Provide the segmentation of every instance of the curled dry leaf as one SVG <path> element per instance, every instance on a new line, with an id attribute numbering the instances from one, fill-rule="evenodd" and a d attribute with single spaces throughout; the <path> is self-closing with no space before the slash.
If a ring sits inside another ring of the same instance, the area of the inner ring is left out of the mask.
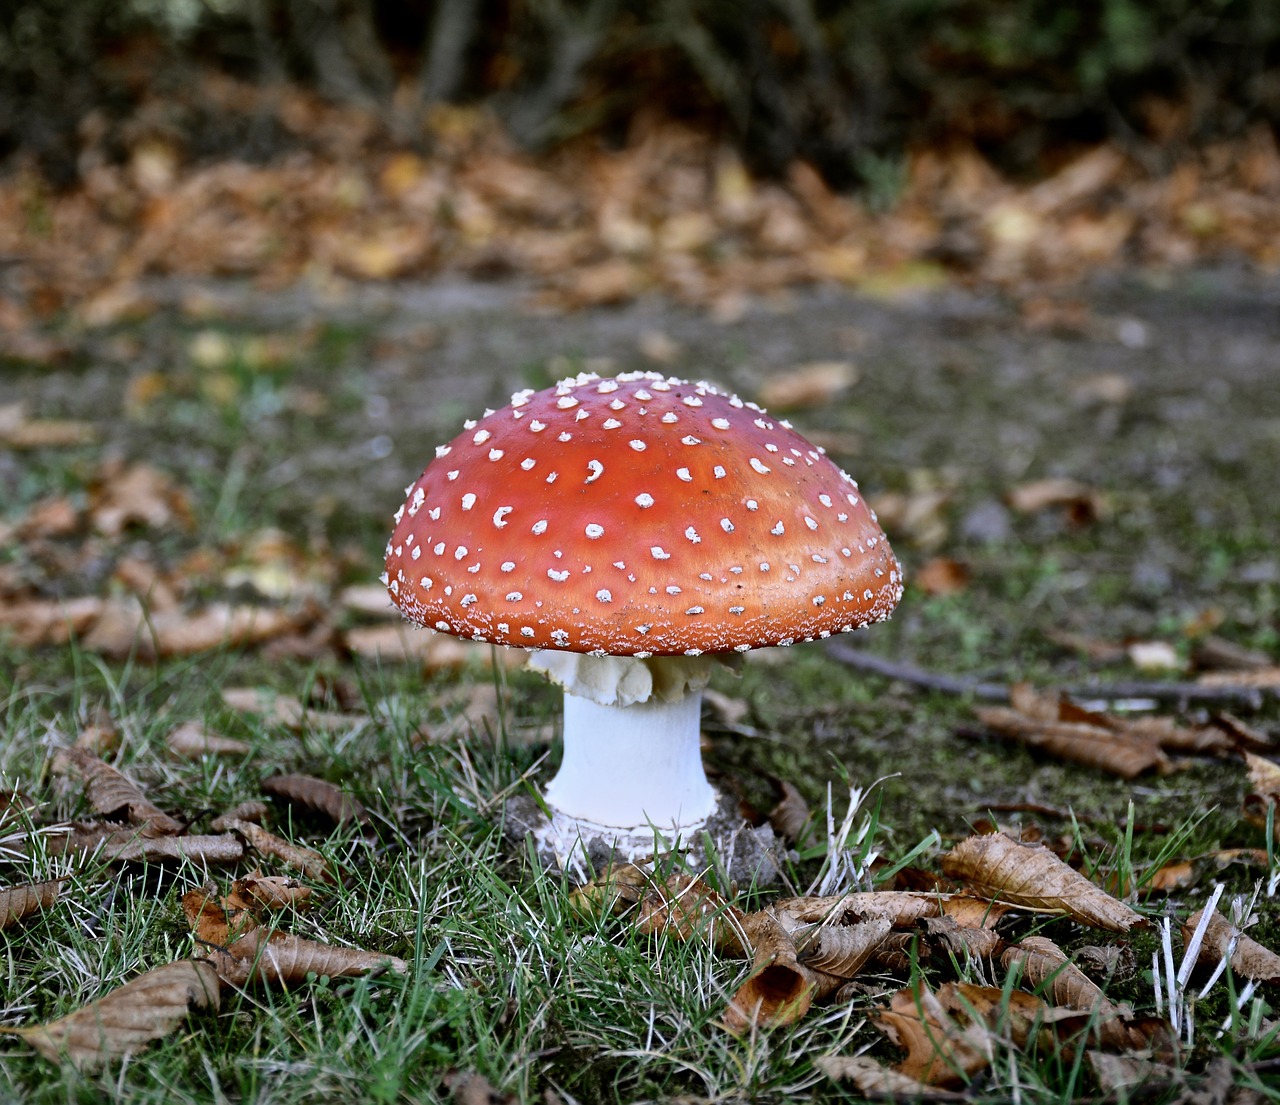
<path id="1" fill-rule="evenodd" d="M 1235 949 L 1230 955 L 1230 966 L 1236 974 L 1258 981 L 1272 982 L 1280 980 L 1280 956 L 1243 933 L 1222 914 L 1215 912 L 1210 919 L 1202 944 L 1201 957 L 1207 962 L 1216 963 L 1229 953 L 1232 940 L 1236 941 Z M 1199 925 L 1203 911 L 1192 914 L 1183 925 L 1184 940 L 1188 940 Z"/>
<path id="2" fill-rule="evenodd" d="M 183 759 L 199 759 L 207 755 L 248 756 L 252 750 L 246 742 L 223 736 L 198 721 L 189 721 L 174 728 L 167 736 L 166 743 L 171 753 Z"/>
<path id="3" fill-rule="evenodd" d="M 86 796 L 96 812 L 109 816 L 124 815 L 133 825 L 146 825 L 151 832 L 166 834 L 181 833 L 185 827 L 183 823 L 169 816 L 149 801 L 139 787 L 119 771 L 91 753 L 79 748 L 69 748 L 60 753 L 79 773 L 85 782 Z"/>
<path id="4" fill-rule="evenodd" d="M 236 836 L 230 833 L 216 835 L 154 836 L 141 829 L 98 824 L 74 826 L 63 833 L 48 834 L 46 847 L 51 856 L 75 853 L 96 855 L 103 860 L 114 862 L 160 862 L 186 860 L 196 863 L 220 864 L 237 862 L 244 856 L 244 847 Z"/>
<path id="5" fill-rule="evenodd" d="M 216 832 L 229 832 L 236 821 L 242 821 L 260 824 L 265 821 L 270 811 L 266 803 L 259 800 L 246 800 L 217 817 L 210 823 L 210 827 Z"/>
<path id="6" fill-rule="evenodd" d="M 113 1059 L 134 1053 L 158 1038 L 168 1035 L 184 1021 L 192 1008 L 218 1010 L 220 1002 L 220 984 L 213 965 L 203 960 L 184 960 L 151 970 L 70 1015 L 44 1025 L 0 1031 L 20 1036 L 50 1062 L 66 1061 L 80 1070 L 94 1070 Z"/>
<path id="7" fill-rule="evenodd" d="M 998 736 L 1023 743 L 1062 760 L 1100 769 L 1129 780 L 1153 769 L 1162 774 L 1172 769 L 1168 758 L 1156 742 L 1144 736 L 1129 735 L 1096 725 L 1077 721 L 1048 720 L 1003 707 L 979 707 L 974 711 L 981 724 Z"/>
<path id="8" fill-rule="evenodd" d="M 801 946 L 800 961 L 808 969 L 839 978 L 842 982 L 857 976 L 892 929 L 892 922 L 887 917 L 840 926 L 824 925 L 810 931 L 798 942 Z"/>
<path id="9" fill-rule="evenodd" d="M 811 970 L 799 962 L 795 945 L 790 935 L 766 911 L 746 916 L 743 920 L 754 955 L 752 973 L 730 1000 L 723 1017 L 724 1027 L 734 1034 L 791 1024 L 805 1015 L 816 998 L 834 991 L 842 981 Z"/>
<path id="10" fill-rule="evenodd" d="M 0 891 L 0 930 L 7 928 L 33 913 L 51 907 L 56 900 L 61 890 L 61 879 L 15 886 Z"/>
<path id="11" fill-rule="evenodd" d="M 867 1056 L 823 1056 L 814 1060 L 814 1066 L 834 1081 L 849 1081 L 868 1099 L 884 1098 L 889 1100 L 959 1102 L 969 1099 L 963 1094 L 924 1084 L 896 1070 L 885 1067 Z"/>
<path id="12" fill-rule="evenodd" d="M 282 774 L 264 779 L 260 785 L 265 793 L 322 814 L 339 824 L 349 821 L 367 822 L 368 815 L 362 804 L 333 783 L 304 774 Z"/>
<path id="13" fill-rule="evenodd" d="M 570 907 L 577 916 L 588 920 L 605 915 L 621 913 L 641 900 L 650 881 L 650 875 L 645 867 L 631 862 L 609 866 L 595 879 L 571 891 L 569 898 Z"/>
<path id="14" fill-rule="evenodd" d="M 305 909 L 310 905 L 313 889 L 285 876 L 265 876 L 261 874 L 234 881 L 232 892 L 237 899 L 257 908 L 266 910 Z"/>
<path id="15" fill-rule="evenodd" d="M 788 781 L 779 779 L 776 784 L 782 791 L 782 799 L 769 811 L 768 818 L 769 824 L 781 838 L 792 844 L 799 844 L 803 836 L 812 835 L 804 833 L 812 818 L 808 803 L 798 789 Z"/>
<path id="16" fill-rule="evenodd" d="M 684 941 L 706 936 L 717 950 L 729 955 L 741 957 L 748 954 L 748 936 L 743 915 L 700 879 L 681 873 L 674 873 L 661 883 L 653 884 L 640 901 L 636 922 L 636 930 L 643 935 L 662 934 Z"/>
<path id="17" fill-rule="evenodd" d="M 1065 913 L 1084 924 L 1112 931 L 1126 932 L 1135 927 L 1144 927 L 1148 923 L 1141 915 L 1103 891 L 1066 864 L 1044 846 L 1023 844 L 1001 833 L 966 838 L 941 860 L 945 875 L 967 882 L 974 891 L 1023 908 Z"/>
<path id="18" fill-rule="evenodd" d="M 844 925 L 875 919 L 889 919 L 894 927 L 909 927 L 922 917 L 939 916 L 949 895 L 903 891 L 859 892 L 830 896 L 808 896 L 780 900 L 768 908 L 786 932 L 796 933 L 808 926 L 821 924 Z"/>
<path id="19" fill-rule="evenodd" d="M 294 845 L 252 822 L 235 819 L 224 819 L 227 828 L 240 836 L 261 855 L 272 856 L 299 870 L 308 877 L 329 883 L 336 883 L 336 878 L 328 862 L 320 853 L 305 847 Z"/>
<path id="20" fill-rule="evenodd" d="M 1031 987 L 1040 988 L 1047 982 L 1046 997 L 1051 1004 L 1081 1010 L 1097 1010 L 1105 1015 L 1111 1015 L 1119 1012 L 1118 1008 L 1106 998 L 1101 989 L 1071 962 L 1064 952 L 1050 939 L 1042 937 L 1030 936 L 1005 951 L 1000 962 L 1007 972 L 1018 965 L 1022 976 Z"/>

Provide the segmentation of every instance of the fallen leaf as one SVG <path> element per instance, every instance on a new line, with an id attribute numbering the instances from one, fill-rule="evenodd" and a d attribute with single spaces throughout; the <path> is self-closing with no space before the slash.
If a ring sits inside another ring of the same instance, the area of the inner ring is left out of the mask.
<path id="1" fill-rule="evenodd" d="M 240 803 L 217 817 L 210 823 L 210 827 L 216 832 L 225 832 L 230 831 L 230 825 L 239 820 L 260 824 L 265 821 L 270 811 L 268 806 L 262 801 L 251 799 Z"/>
<path id="2" fill-rule="evenodd" d="M 992 1042 L 984 1026 L 958 1024 L 932 990 L 922 984 L 917 988 L 902 989 L 892 996 L 889 1008 L 878 1011 L 874 1018 L 875 1025 L 908 1054 L 896 1069 L 898 1073 L 915 1081 L 934 1086 L 958 1085 L 964 1083 L 989 1064 L 992 1054 Z"/>
<path id="3" fill-rule="evenodd" d="M 98 1000 L 61 1019 L 42 1025 L 23 1028 L 2 1028 L 0 1032 L 20 1036 L 50 1062 L 67 1062 L 81 1070 L 94 1070 L 113 1059 L 133 1054 L 155 1040 L 171 1034 L 187 1017 L 192 1008 L 218 1010 L 220 1003 L 220 985 L 214 966 L 205 960 L 182 960 L 146 972 Z"/>
<path id="4" fill-rule="evenodd" d="M 79 421 L 29 418 L 24 403 L 16 403 L 0 406 L 0 445 L 17 450 L 76 447 L 95 443 L 98 438 L 97 428 L 91 423 Z"/>
<path id="5" fill-rule="evenodd" d="M 254 907 L 267 910 L 304 909 L 310 905 L 313 890 L 291 878 L 283 876 L 264 876 L 260 874 L 234 881 L 232 892 L 244 901 L 252 903 Z"/>
<path id="6" fill-rule="evenodd" d="M 299 870 L 308 877 L 329 883 L 336 883 L 336 878 L 327 860 L 319 853 L 311 849 L 291 844 L 253 822 L 224 818 L 225 827 L 240 836 L 261 855 L 274 857 Z"/>
<path id="7" fill-rule="evenodd" d="M 648 890 L 640 900 L 636 918 L 636 931 L 643 935 L 664 934 L 686 942 L 695 938 L 705 938 L 718 950 L 731 956 L 745 956 L 750 945 L 743 915 L 698 878 L 678 872 L 657 883 L 650 882 Z"/>
<path id="8" fill-rule="evenodd" d="M 884 1098 L 890 1100 L 961 1102 L 969 1100 L 964 1094 L 927 1085 L 896 1070 L 885 1067 L 867 1056 L 823 1056 L 814 1060 L 814 1066 L 834 1081 L 850 1081 L 866 1099 Z"/>
<path id="9" fill-rule="evenodd" d="M 1280 956 L 1247 936 L 1220 913 L 1215 912 L 1208 923 L 1201 949 L 1201 955 L 1207 963 L 1216 963 L 1228 954 L 1232 940 L 1236 941 L 1235 949 L 1230 955 L 1230 967 L 1239 975 L 1259 981 L 1271 982 L 1280 980 Z M 1200 922 L 1203 910 L 1193 913 L 1182 926 L 1184 939 L 1188 941 Z"/>
<path id="10" fill-rule="evenodd" d="M 782 799 L 769 811 L 768 818 L 769 824 L 782 839 L 792 844 L 799 844 L 810 824 L 811 814 L 808 804 L 798 789 L 787 780 L 776 780 L 776 785 L 782 792 Z"/>
<path id="11" fill-rule="evenodd" d="M 993 957 L 1005 945 L 1003 940 L 992 928 L 967 926 L 959 923 L 950 916 L 922 919 L 921 924 L 929 942 L 943 947 L 947 952 L 961 958 L 981 959 Z"/>
<path id="12" fill-rule="evenodd" d="M 131 824 L 148 827 L 150 831 L 160 834 L 176 834 L 184 831 L 185 825 L 167 814 L 148 800 L 140 788 L 120 772 L 91 753 L 78 748 L 68 748 L 61 752 L 84 779 L 87 799 L 96 811 L 109 817 L 124 815 Z"/>
<path id="13" fill-rule="evenodd" d="M 186 759 L 199 759 L 208 755 L 248 756 L 253 749 L 245 742 L 223 736 L 199 721 L 188 721 L 172 729 L 166 739 L 167 746 L 174 755 Z"/>
<path id="14" fill-rule="evenodd" d="M 260 785 L 262 790 L 269 795 L 323 814 L 337 824 L 352 821 L 363 823 L 368 821 L 368 815 L 361 803 L 334 784 L 308 775 L 296 774 L 284 774 L 265 778 Z"/>
<path id="15" fill-rule="evenodd" d="M 952 558 L 934 557 L 911 573 L 910 583 L 928 595 L 950 595 L 960 593 L 968 587 L 972 574 L 968 565 L 961 561 Z"/>
<path id="16" fill-rule="evenodd" d="M 609 865 L 598 877 L 572 890 L 569 896 L 569 906 L 577 916 L 586 920 L 592 920 L 598 917 L 619 913 L 640 902 L 651 880 L 650 872 L 643 866 L 633 863 Z"/>
<path id="17" fill-rule="evenodd" d="M 51 907 L 57 899 L 61 889 L 61 879 L 43 882 L 14 886 L 0 891 L 0 930 L 7 928 L 34 913 Z"/>
<path id="18" fill-rule="evenodd" d="M 109 461 L 99 470 L 90 500 L 89 514 L 95 530 L 109 537 L 120 537 L 129 526 L 141 526 L 159 530 L 172 529 L 190 530 L 193 516 L 186 494 L 178 488 L 173 479 L 154 466 L 144 463 L 127 465 L 119 461 Z"/>
<path id="19" fill-rule="evenodd" d="M 244 849 L 239 839 L 232 834 L 208 835 L 172 835 L 148 836 L 141 828 L 121 828 L 117 826 L 83 825 L 58 834 L 50 833 L 47 837 L 46 848 L 52 856 L 73 853 L 95 855 L 107 862 L 157 862 L 187 860 L 194 863 L 234 863 L 243 857 Z"/>
<path id="20" fill-rule="evenodd" d="M 830 403 L 835 397 L 855 384 L 859 375 L 851 363 L 842 361 L 821 361 L 802 365 L 770 375 L 761 384 L 758 390 L 760 404 L 768 409 L 782 410 L 815 407 Z"/>
<path id="21" fill-rule="evenodd" d="M 1145 736 L 1136 736 L 1087 722 L 1051 720 L 1003 707 L 976 707 L 974 713 L 984 727 L 1000 737 L 1015 740 L 1060 759 L 1107 771 L 1130 780 L 1151 770 L 1166 774 L 1173 766 L 1157 742 Z"/>
<path id="22" fill-rule="evenodd" d="M 1008 972 L 1017 965 L 1023 978 L 1030 986 L 1039 989 L 1049 984 L 1045 989 L 1045 996 L 1051 1004 L 1084 1011 L 1095 1011 L 1102 1017 L 1120 1016 L 1122 1011 L 1104 995 L 1101 989 L 1078 968 L 1054 942 L 1044 937 L 1030 936 L 1005 951 L 1001 958 L 1001 964 Z"/>
<path id="23" fill-rule="evenodd" d="M 509 669 L 521 666 L 527 658 L 523 650 L 489 645 L 462 639 L 426 628 L 399 623 L 349 629 L 342 635 L 346 646 L 354 655 L 387 662 L 419 664 L 426 673 L 460 669 L 472 663 L 490 665 L 496 656 L 500 665 Z"/>
<path id="24" fill-rule="evenodd" d="M 967 838 L 941 858 L 944 874 L 968 883 L 975 892 L 1024 908 L 1065 913 L 1083 924 L 1112 931 L 1126 932 L 1135 927 L 1146 927 L 1147 920 L 1124 904 L 1113 898 L 1070 867 L 1043 845 L 1029 845 L 1014 840 L 1002 833 Z"/>
<path id="25" fill-rule="evenodd" d="M 800 947 L 800 962 L 810 970 L 833 976 L 843 981 L 855 977 L 871 958 L 892 927 L 892 920 L 882 918 L 840 926 L 824 925 L 808 932 L 799 943 Z"/>
<path id="26" fill-rule="evenodd" d="M 265 725 L 279 725 L 298 730 L 305 728 L 324 731 L 340 731 L 359 726 L 369 720 L 365 714 L 307 709 L 296 696 L 275 693 L 267 688 L 224 688 L 221 692 L 222 701 L 232 710 L 257 715 Z"/>
<path id="27" fill-rule="evenodd" d="M 749 927 L 749 941 L 753 951 L 753 972 L 733 995 L 723 1015 L 725 1029 L 736 1035 L 759 1029 L 777 1027 L 793 1023 L 807 1013 L 815 998 L 834 991 L 841 981 L 808 969 L 799 962 L 795 945 L 791 937 L 769 914 L 763 912 L 743 918 L 744 927 Z"/>
<path id="28" fill-rule="evenodd" d="M 808 896 L 779 900 L 768 907 L 768 912 L 774 916 L 785 931 L 802 936 L 806 928 L 822 924 L 847 925 L 869 920 L 888 919 L 894 927 L 910 927 L 923 917 L 938 916 L 948 895 L 902 891 L 881 891 L 877 892 L 859 892 L 830 896 Z"/>
<path id="29" fill-rule="evenodd" d="M 1280 665 L 1274 667 L 1241 671 L 1208 672 L 1200 676 L 1197 680 L 1200 685 L 1218 687 L 1243 687 L 1269 690 L 1280 688 Z"/>
<path id="30" fill-rule="evenodd" d="M 1015 511 L 1026 514 L 1037 513 L 1050 508 L 1062 508 L 1072 523 L 1083 525 L 1106 516 L 1108 508 L 1107 500 L 1099 491 L 1072 479 L 1052 478 L 1021 484 L 1011 489 L 1006 496 L 1007 504 Z"/>

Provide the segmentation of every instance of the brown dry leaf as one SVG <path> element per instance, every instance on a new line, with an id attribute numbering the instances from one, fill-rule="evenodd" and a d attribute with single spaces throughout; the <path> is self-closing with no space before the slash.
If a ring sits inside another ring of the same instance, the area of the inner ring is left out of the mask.
<path id="1" fill-rule="evenodd" d="M 928 595 L 950 595 L 959 593 L 965 590 L 971 581 L 972 573 L 968 565 L 954 558 L 934 557 L 911 573 L 910 583 Z"/>
<path id="2" fill-rule="evenodd" d="M 965 894 L 958 893 L 949 895 L 939 895 L 942 915 L 954 921 L 963 928 L 973 928 L 992 929 L 1011 907 Z"/>
<path id="3" fill-rule="evenodd" d="M 1145 927 L 1148 923 L 1145 918 L 1109 895 L 1067 865 L 1045 846 L 1020 843 L 1001 833 L 967 838 L 942 858 L 942 869 L 948 877 L 964 880 L 976 892 L 1020 907 L 1067 914 L 1081 923 L 1111 931 L 1127 932 L 1134 927 Z"/>
<path id="4" fill-rule="evenodd" d="M 857 382 L 859 373 L 851 363 L 843 361 L 821 361 L 802 365 L 771 375 L 762 382 L 758 390 L 760 404 L 768 409 L 781 410 L 824 406 Z"/>
<path id="5" fill-rule="evenodd" d="M 644 866 L 633 863 L 609 865 L 598 877 L 570 892 L 569 906 L 577 916 L 589 920 L 608 914 L 618 914 L 640 901 L 651 881 L 650 873 Z"/>
<path id="6" fill-rule="evenodd" d="M 362 804 L 333 783 L 307 775 L 299 774 L 283 774 L 263 779 L 260 786 L 265 793 L 322 814 L 338 824 L 350 821 L 364 823 L 368 821 L 368 814 Z"/>
<path id="7" fill-rule="evenodd" d="M 834 1081 L 850 1081 L 867 1099 L 955 1102 L 968 1101 L 964 1094 L 926 1085 L 896 1070 L 885 1067 L 867 1056 L 823 1056 L 814 1060 L 814 1066 Z"/>
<path id="8" fill-rule="evenodd" d="M 880 892 L 857 892 L 840 895 L 820 897 L 810 896 L 779 900 L 767 908 L 786 932 L 796 933 L 807 926 L 822 924 L 846 925 L 868 920 L 889 919 L 894 927 L 911 927 L 922 917 L 939 916 L 949 895 L 903 891 L 884 891 Z"/>
<path id="9" fill-rule="evenodd" d="M 94 1070 L 113 1059 L 132 1054 L 153 1041 L 172 1033 L 187 1017 L 192 1008 L 218 1010 L 220 1003 L 220 984 L 213 965 L 203 960 L 182 960 L 144 973 L 98 1000 L 61 1019 L 42 1025 L 0 1031 L 21 1037 L 50 1062 L 67 1062 L 81 1070 Z"/>
<path id="10" fill-rule="evenodd" d="M 352 585 L 343 589 L 338 598 L 340 606 L 345 610 L 360 615 L 398 620 L 402 618 L 400 611 L 392 602 L 387 588 L 378 583 Z"/>
<path id="11" fill-rule="evenodd" d="M 86 797 L 94 810 L 109 817 L 124 815 L 132 825 L 144 826 L 154 834 L 176 834 L 184 831 L 185 825 L 165 813 L 147 799 L 141 789 L 123 774 L 91 753 L 79 748 L 70 748 L 61 751 L 55 761 L 63 757 L 74 766 L 85 782 Z"/>
<path id="12" fill-rule="evenodd" d="M 299 870 L 308 877 L 333 884 L 337 879 L 328 862 L 321 854 L 311 849 L 290 843 L 252 822 L 235 819 L 224 819 L 224 823 L 228 829 L 239 835 L 260 854 L 274 857 Z"/>
<path id="13" fill-rule="evenodd" d="M 98 430 L 92 423 L 68 420 L 33 419 L 28 416 L 23 402 L 0 406 L 0 445 L 16 450 L 76 447 L 95 443 L 98 439 Z"/>
<path id="14" fill-rule="evenodd" d="M 160 530 L 173 529 L 189 530 L 193 522 L 193 515 L 186 495 L 170 477 L 152 465 L 141 463 L 126 466 L 122 461 L 107 461 L 99 471 L 90 501 L 89 513 L 94 529 L 109 537 L 119 537 L 128 527 L 136 525 Z"/>
<path id="15" fill-rule="evenodd" d="M 921 923 L 930 942 L 939 944 L 952 954 L 960 957 L 987 958 L 994 956 L 1004 945 L 1004 941 L 992 928 L 964 926 L 950 916 L 924 918 Z"/>
<path id="16" fill-rule="evenodd" d="M 887 492 L 878 495 L 872 505 L 884 529 L 911 542 L 922 549 L 931 549 L 943 543 L 950 532 L 945 510 L 952 498 L 952 491 L 948 488 L 926 486 L 908 493 Z"/>
<path id="17" fill-rule="evenodd" d="M 365 714 L 307 709 L 297 697 L 279 694 L 265 688 L 224 688 L 221 693 L 224 704 L 235 711 L 258 715 L 264 724 L 284 726 L 295 730 L 305 728 L 326 731 L 339 731 L 357 726 L 369 720 Z"/>
<path id="18" fill-rule="evenodd" d="M 1050 478 L 1019 484 L 1007 493 L 1006 500 L 1011 508 L 1020 513 L 1037 513 L 1049 508 L 1062 508 L 1070 521 L 1076 524 L 1087 524 L 1107 515 L 1108 505 L 1105 496 L 1097 490 L 1072 479 Z"/>
<path id="19" fill-rule="evenodd" d="M 1280 666 L 1246 671 L 1210 672 L 1200 676 L 1197 681 L 1200 685 L 1222 687 L 1244 687 L 1270 690 L 1280 688 Z"/>
<path id="20" fill-rule="evenodd" d="M 121 828 L 117 825 L 80 825 L 64 833 L 48 835 L 46 847 L 52 855 L 72 853 L 93 854 L 108 862 L 158 862 L 188 860 L 194 863 L 216 864 L 237 862 L 244 856 L 244 849 L 239 839 L 233 834 L 180 836 L 174 835 L 149 836 L 144 828 Z"/>
<path id="21" fill-rule="evenodd" d="M 907 1057 L 896 1067 L 897 1072 L 918 1082 L 941 1086 L 962 1084 L 990 1063 L 992 1044 L 985 1026 L 957 1023 L 935 993 L 923 986 L 901 990 L 892 996 L 890 1007 L 879 1011 L 873 1023 L 896 1044 L 907 1052 Z"/>
<path id="22" fill-rule="evenodd" d="M 664 934 L 685 942 L 706 935 L 717 950 L 732 956 L 746 956 L 749 938 L 744 928 L 745 920 L 740 911 L 725 902 L 723 898 L 698 878 L 681 873 L 674 873 L 661 883 L 651 884 L 648 891 L 640 901 L 636 919 L 636 931 L 643 935 Z"/>
<path id="23" fill-rule="evenodd" d="M 245 800 L 212 820 L 210 827 L 216 832 L 228 832 L 233 821 L 240 820 L 260 824 L 265 821 L 270 811 L 266 803 L 259 800 Z"/>
<path id="24" fill-rule="evenodd" d="M 1196 857 L 1191 860 L 1171 863 L 1157 870 L 1147 881 L 1146 885 L 1151 891 L 1168 892 L 1179 889 L 1185 889 L 1199 884 L 1207 871 L 1217 872 L 1234 863 L 1265 867 L 1268 862 L 1266 850 L 1258 848 L 1237 848 L 1220 850 Z"/>
<path id="25" fill-rule="evenodd" d="M 401 974 L 408 972 L 408 964 L 397 956 L 326 944 L 278 932 L 269 934 L 263 929 L 255 929 L 223 949 L 213 950 L 211 957 L 220 978 L 230 985 L 241 987 L 253 982 L 284 986 L 305 982 L 310 974 L 322 977 L 356 977 L 391 970 Z"/>
<path id="26" fill-rule="evenodd" d="M 769 824 L 782 839 L 792 844 L 800 844 L 802 836 L 813 836 L 804 832 L 810 826 L 811 816 L 809 805 L 798 789 L 788 781 L 779 779 L 775 783 L 782 792 L 782 799 L 769 811 L 768 818 Z"/>
<path id="27" fill-rule="evenodd" d="M 1158 744 L 1150 738 L 1125 734 L 1112 729 L 1084 722 L 1048 720 L 1003 707 L 977 707 L 974 712 L 981 724 L 998 736 L 1015 740 L 1064 760 L 1107 771 L 1129 780 L 1151 770 L 1164 774 L 1173 768 L 1170 761 Z"/>
<path id="28" fill-rule="evenodd" d="M 1051 1004 L 1083 1011 L 1096 1011 L 1102 1016 L 1120 1015 L 1121 1010 L 1105 996 L 1100 988 L 1079 969 L 1053 941 L 1043 937 L 1030 936 L 1005 951 L 1001 958 L 1001 964 L 1008 972 L 1018 963 L 1022 976 L 1031 987 L 1039 988 L 1048 981 L 1046 997 Z"/>
<path id="29" fill-rule="evenodd" d="M 399 623 L 349 629 L 342 635 L 346 646 L 354 655 L 396 663 L 418 663 L 426 673 L 460 669 L 473 663 L 489 666 L 495 657 L 501 666 L 512 669 L 522 665 L 528 660 L 523 650 L 490 645 L 461 639 L 426 628 Z"/>
<path id="30" fill-rule="evenodd" d="M 237 899 L 255 907 L 266 910 L 305 909 L 309 907 L 314 890 L 287 876 L 266 876 L 257 873 L 233 883 L 232 893 Z"/>
<path id="31" fill-rule="evenodd" d="M 1222 914 L 1215 912 L 1209 922 L 1203 941 L 1201 955 L 1206 963 L 1216 963 L 1226 955 L 1233 938 L 1237 939 L 1236 947 L 1230 958 L 1230 967 L 1238 974 L 1250 979 L 1269 982 L 1280 980 L 1280 956 L 1241 932 Z M 1183 925 L 1183 939 L 1188 941 L 1199 924 L 1203 910 L 1191 915 Z"/>
<path id="32" fill-rule="evenodd" d="M 92 595 L 63 600 L 21 599 L 7 600 L 0 605 L 0 627 L 8 630 L 14 644 L 21 648 L 37 648 L 50 645 L 65 645 L 73 636 L 82 637 L 101 615 L 107 601 Z"/>
<path id="33" fill-rule="evenodd" d="M 289 611 L 263 606 L 238 605 L 216 602 L 189 612 L 182 610 L 148 610 L 139 599 L 108 599 L 102 606 L 96 620 L 84 633 L 83 642 L 86 648 L 110 657 L 124 658 L 136 654 L 144 658 L 189 656 L 222 648 L 252 646 L 273 640 L 298 630 L 314 619 L 306 610 Z"/>
<path id="34" fill-rule="evenodd" d="M 810 970 L 837 977 L 842 981 L 855 977 L 871 958 L 892 927 L 892 921 L 885 918 L 838 926 L 824 925 L 807 933 L 797 942 L 800 948 L 800 962 Z"/>
<path id="35" fill-rule="evenodd" d="M 51 907 L 60 894 L 62 879 L 15 886 L 0 891 L 0 930 L 7 928 L 33 913 Z"/>
<path id="36" fill-rule="evenodd" d="M 1254 793 L 1267 802 L 1280 802 L 1280 765 L 1269 759 L 1249 752 L 1244 752 L 1243 755 L 1248 769 L 1250 785 Z"/>
<path id="37" fill-rule="evenodd" d="M 795 944 L 790 935 L 765 911 L 742 918 L 754 953 L 752 974 L 736 991 L 725 1010 L 723 1021 L 725 1028 L 736 1035 L 755 1030 L 791 1024 L 805 1015 L 815 999 L 835 990 L 842 981 L 809 969 L 798 961 Z"/>
<path id="38" fill-rule="evenodd" d="M 199 759 L 207 755 L 248 756 L 253 749 L 245 742 L 223 736 L 198 721 L 188 721 L 174 728 L 167 736 L 166 743 L 171 753 L 183 759 Z"/>
<path id="39" fill-rule="evenodd" d="M 1123 1091 L 1142 1087 L 1151 1088 L 1162 1083 L 1172 1084 L 1180 1075 L 1175 1067 L 1146 1057 L 1140 1054 L 1120 1055 L 1107 1052 L 1090 1050 L 1086 1054 L 1092 1071 L 1102 1091 L 1117 1100 L 1132 1100 L 1131 1095 Z M 1183 1099 L 1190 1105 L 1190 1099 Z"/>

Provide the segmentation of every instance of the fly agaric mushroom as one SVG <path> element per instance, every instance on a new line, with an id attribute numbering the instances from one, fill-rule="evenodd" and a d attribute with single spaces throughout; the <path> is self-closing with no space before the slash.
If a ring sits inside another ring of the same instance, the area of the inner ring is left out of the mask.
<path id="1" fill-rule="evenodd" d="M 700 757 L 700 699 L 717 659 L 761 647 L 823 638 L 888 618 L 903 592 L 901 570 L 856 483 L 786 422 L 708 384 L 634 372 L 607 380 L 587 373 L 540 392 L 519 391 L 509 406 L 468 423 L 406 491 L 386 553 L 386 585 L 407 619 L 442 632 L 535 651 L 529 663 L 565 688 L 563 764 L 544 792 L 552 821 L 539 835 L 563 863 L 575 846 L 599 838 L 624 855 L 654 850 L 655 833 L 688 841 L 718 805 Z"/>

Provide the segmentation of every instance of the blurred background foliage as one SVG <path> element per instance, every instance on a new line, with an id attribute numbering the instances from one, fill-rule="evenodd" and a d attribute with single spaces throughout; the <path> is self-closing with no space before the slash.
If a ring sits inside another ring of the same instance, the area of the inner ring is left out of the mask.
<path id="1" fill-rule="evenodd" d="M 753 170 L 776 173 L 799 157 L 813 163 L 834 186 L 889 189 L 903 150 L 920 143 L 970 142 L 1007 173 L 1034 175 L 1049 172 L 1083 146 L 1110 138 L 1158 171 L 1189 147 L 1238 134 L 1255 123 L 1280 124 L 1280 4 L 1272 0 L 895 0 L 315 0 L 10 0 L 0 8 L 0 160 L 28 151 L 54 186 L 73 185 L 84 127 L 97 128 L 124 151 L 140 100 L 172 98 L 172 110 L 150 123 L 181 131 L 188 156 L 270 157 L 286 140 L 269 118 L 228 121 L 186 94 L 195 65 L 268 86 L 300 80 L 336 102 L 368 110 L 396 143 L 428 142 L 423 120 L 433 103 L 480 104 L 495 112 L 518 143 L 540 149 L 583 133 L 621 143 L 638 114 L 656 111 L 712 129 L 735 142 Z"/>

